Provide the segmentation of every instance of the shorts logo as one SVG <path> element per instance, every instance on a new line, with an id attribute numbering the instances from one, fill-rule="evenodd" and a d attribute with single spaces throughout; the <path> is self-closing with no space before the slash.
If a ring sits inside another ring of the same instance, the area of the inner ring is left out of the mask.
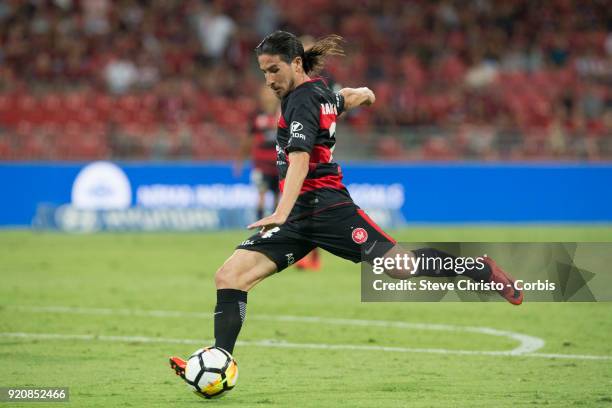
<path id="1" fill-rule="evenodd" d="M 377 239 L 370 247 L 364 250 L 365 254 L 365 255 L 369 255 L 372 251 L 376 245 L 377 243 Z"/>
<path id="2" fill-rule="evenodd" d="M 274 228 L 269 230 L 262 234 L 261 237 L 265 239 L 266 238 L 271 238 L 274 233 L 280 231 L 280 227 L 276 227 Z"/>
<path id="3" fill-rule="evenodd" d="M 275 227 L 270 230 L 267 231 L 262 234 L 261 235 L 262 238 L 272 238 L 272 234 L 273 234 L 276 232 L 280 231 L 280 227 Z"/>
<path id="4" fill-rule="evenodd" d="M 292 133 L 301 131 L 303 129 L 303 125 L 299 122 L 295 121 L 292 121 L 291 124 L 291 131 Z"/>
<path id="5" fill-rule="evenodd" d="M 248 246 L 253 245 L 256 243 L 253 241 L 248 239 L 244 241 L 239 245 L 242 246 Z"/>
<path id="6" fill-rule="evenodd" d="M 355 228 L 352 232 L 352 239 L 355 243 L 360 244 L 366 242 L 368 238 L 368 234 L 366 230 L 362 228 Z"/>
<path id="7" fill-rule="evenodd" d="M 289 253 L 284 255 L 288 258 L 287 259 L 288 266 L 293 264 L 295 262 L 294 258 L 293 253 Z"/>

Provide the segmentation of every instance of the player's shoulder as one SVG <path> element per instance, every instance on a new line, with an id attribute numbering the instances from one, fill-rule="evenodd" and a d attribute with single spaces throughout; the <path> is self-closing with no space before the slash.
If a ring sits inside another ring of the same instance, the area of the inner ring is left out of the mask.
<path id="1" fill-rule="evenodd" d="M 296 104 L 299 105 L 311 103 L 318 103 L 327 99 L 331 91 L 327 87 L 323 79 L 319 78 L 315 78 L 300 85 L 287 96 L 287 105 L 292 105 Z"/>

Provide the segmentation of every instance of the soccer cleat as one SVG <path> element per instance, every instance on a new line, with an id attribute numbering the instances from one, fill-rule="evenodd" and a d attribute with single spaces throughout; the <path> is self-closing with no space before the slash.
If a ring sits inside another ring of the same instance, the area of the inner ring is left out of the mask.
<path id="1" fill-rule="evenodd" d="M 488 282 L 502 283 L 505 287 L 501 290 L 497 290 L 499 294 L 512 304 L 519 305 L 523 302 L 523 291 L 519 290 L 514 287 L 515 279 L 505 272 L 489 257 L 484 257 L 484 261 L 490 268 L 492 272 Z"/>
<path id="2" fill-rule="evenodd" d="M 171 357 L 169 361 L 170 361 L 170 367 L 175 371 L 176 375 L 180 376 L 184 381 L 185 379 L 186 361 L 182 359 L 179 357 Z"/>

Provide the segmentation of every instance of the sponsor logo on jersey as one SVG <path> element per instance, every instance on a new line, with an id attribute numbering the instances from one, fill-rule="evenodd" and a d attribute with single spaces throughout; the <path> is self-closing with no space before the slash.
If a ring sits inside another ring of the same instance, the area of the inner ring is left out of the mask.
<path id="1" fill-rule="evenodd" d="M 358 244 L 362 244 L 367 241 L 368 237 L 368 234 L 366 230 L 362 228 L 355 228 L 352 232 L 352 240 L 356 243 Z"/>
<path id="2" fill-rule="evenodd" d="M 303 129 L 303 125 L 300 122 L 296 121 L 292 121 L 291 126 L 291 131 L 292 133 L 301 131 Z"/>
<path id="3" fill-rule="evenodd" d="M 300 122 L 296 121 L 292 121 L 290 126 L 291 132 L 291 138 L 306 140 L 305 134 L 299 133 L 302 129 L 303 131 L 303 126 Z"/>

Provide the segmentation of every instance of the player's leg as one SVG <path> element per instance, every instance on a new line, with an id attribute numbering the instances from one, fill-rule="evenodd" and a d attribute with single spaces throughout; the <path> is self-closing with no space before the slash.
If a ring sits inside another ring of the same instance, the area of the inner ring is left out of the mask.
<path id="1" fill-rule="evenodd" d="M 247 292 L 259 282 L 275 272 L 277 268 L 276 264 L 265 255 L 258 252 L 241 249 L 236 249 L 217 271 L 215 275 L 215 282 L 217 290 L 217 301 L 214 313 L 215 346 L 221 347 L 232 354 L 237 337 L 240 331 L 246 315 Z"/>
<path id="2" fill-rule="evenodd" d="M 389 269 L 385 272 L 390 276 L 397 279 L 406 279 L 418 276 L 444 277 L 467 276 L 478 282 L 503 282 L 506 289 L 498 293 L 511 303 L 519 305 L 522 301 L 522 292 L 505 285 L 514 283 L 513 278 L 502 270 L 490 258 L 485 258 L 485 266 L 481 269 L 474 268 L 467 270 L 457 271 L 440 267 L 445 264 L 446 258 L 455 258 L 455 256 L 434 248 L 422 248 L 414 250 L 408 250 L 397 244 L 395 240 L 381 229 L 364 211 L 355 206 L 348 206 L 323 212 L 315 216 L 319 231 L 314 232 L 314 241 L 318 246 L 344 258 L 357 262 L 364 262 L 372 263 L 374 259 L 380 257 L 389 258 L 398 256 L 406 261 L 401 269 Z M 415 262 L 417 258 L 428 259 L 428 262 Z M 410 267 L 414 265 L 419 265 L 415 271 Z"/>
<path id="3" fill-rule="evenodd" d="M 215 284 L 217 289 L 238 289 L 247 292 L 259 282 L 276 271 L 276 265 L 272 260 L 262 253 L 243 249 L 236 249 L 232 255 L 227 259 L 217 271 L 215 275 Z"/>
<path id="4" fill-rule="evenodd" d="M 400 244 L 395 244 L 391 249 L 381 256 L 385 258 L 398 258 L 402 260 L 402 267 L 398 269 L 388 269 L 387 274 L 393 278 L 398 279 L 408 279 L 416 276 L 447 277 L 466 276 L 478 282 L 485 282 L 489 280 L 492 271 L 489 265 L 485 263 L 484 267 L 480 269 L 476 268 L 463 268 L 459 273 L 453 269 L 445 268 L 442 266 L 448 263 L 448 259 L 457 259 L 454 255 L 448 253 L 434 248 L 422 248 L 411 250 L 404 249 Z M 414 264 L 418 266 L 414 270 Z M 372 259 L 366 260 L 371 263 Z"/>
<path id="5" fill-rule="evenodd" d="M 243 249 L 236 249 L 217 271 L 215 275 L 215 282 L 217 290 L 217 301 L 214 313 L 214 324 L 215 346 L 222 348 L 233 354 L 235 343 L 240 331 L 246 315 L 247 292 L 260 281 L 277 271 L 277 264 L 262 253 Z M 179 357 L 170 357 L 170 365 L 177 375 L 185 380 L 186 361 Z"/>
<path id="6" fill-rule="evenodd" d="M 403 264 L 405 268 L 388 270 L 387 275 L 397 279 L 406 279 L 417 276 L 444 277 L 451 277 L 466 276 L 477 282 L 495 282 L 503 284 L 503 288 L 497 292 L 509 302 L 516 305 L 522 304 L 523 292 L 515 288 L 514 278 L 504 271 L 490 258 L 484 256 L 484 265 L 480 268 L 474 266 L 470 268 L 464 267 L 459 270 L 444 267 L 449 258 L 453 260 L 452 265 L 456 265 L 456 256 L 434 248 L 421 248 L 410 251 L 396 244 L 382 256 L 386 258 L 398 256 L 402 259 L 413 259 Z M 383 236 L 387 236 L 360 208 L 357 213 L 375 230 Z M 364 249 L 365 261 L 370 261 L 379 254 L 370 254 L 370 258 L 365 254 L 368 250 Z M 419 265 L 415 270 L 410 268 Z"/>
<path id="7" fill-rule="evenodd" d="M 372 263 L 374 259 L 384 257 L 394 257 L 399 256 L 409 258 L 413 258 L 424 252 L 432 256 L 442 256 L 444 253 L 437 253 L 428 249 L 413 251 L 408 251 L 398 245 L 395 239 L 388 234 L 381 228 L 361 209 L 354 205 L 329 210 L 316 215 L 316 224 L 321 230 L 315 232 L 316 242 L 319 246 L 337 255 L 355 262 L 364 262 Z M 386 269 L 386 273 L 393 278 L 402 279 L 413 277 L 418 274 L 425 275 L 433 271 L 425 270 L 414 271 L 409 269 Z M 408 262 L 409 266 L 413 264 Z"/>
<path id="8" fill-rule="evenodd" d="M 217 290 L 217 304 L 215 308 L 214 322 L 216 346 L 223 348 L 232 353 L 246 315 L 247 293 L 259 282 L 269 276 L 284 269 L 302 257 L 312 249 L 312 245 L 299 239 L 293 232 L 291 225 L 282 225 L 263 234 L 257 233 L 242 242 L 218 270 L 215 276 L 215 282 Z"/>
<path id="9" fill-rule="evenodd" d="M 295 222 L 290 222 L 262 234 L 255 234 L 243 241 L 217 271 L 215 277 L 215 282 L 217 289 L 217 302 L 214 315 L 214 323 L 215 345 L 233 353 L 236 340 L 246 317 L 247 292 L 258 283 L 267 277 L 286 268 L 307 254 L 314 248 L 314 244 L 302 238 L 296 231 Z M 170 357 L 170 365 L 177 375 L 185 380 L 186 361 L 179 357 Z"/>
<path id="10" fill-rule="evenodd" d="M 442 277 L 449 277 L 466 276 L 477 282 L 488 282 L 501 283 L 503 288 L 497 291 L 503 297 L 512 304 L 517 305 L 521 304 L 524 296 L 523 291 L 515 288 L 515 279 L 501 268 L 495 261 L 488 257 L 483 257 L 483 264 L 481 268 L 474 266 L 470 268 L 463 266 L 460 271 L 450 268 L 445 268 L 443 265 L 447 264 L 449 259 L 453 260 L 451 264 L 456 266 L 456 256 L 434 248 L 422 248 L 411 251 L 401 247 L 401 245 L 396 245 L 382 256 L 386 258 L 391 258 L 400 257 L 400 259 L 412 259 L 403 264 L 404 267 L 400 269 L 392 269 L 385 272 L 390 276 L 397 279 L 407 279 L 419 276 Z M 414 265 L 418 265 L 417 270 L 413 269 Z"/>

